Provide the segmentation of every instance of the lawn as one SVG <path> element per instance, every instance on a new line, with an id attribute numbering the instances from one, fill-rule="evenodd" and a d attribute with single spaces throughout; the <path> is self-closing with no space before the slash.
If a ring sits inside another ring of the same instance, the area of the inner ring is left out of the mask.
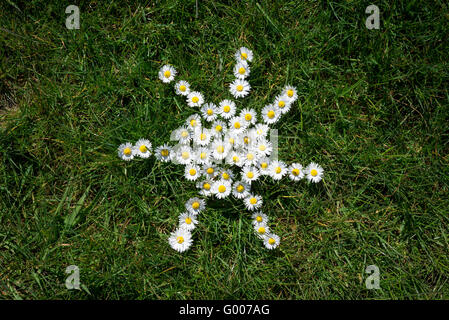
<path id="1" fill-rule="evenodd" d="M 446 1 L 197 1 L 74 1 L 80 8 L 80 30 L 68 30 L 65 25 L 67 1 L 6 0 L 0 3 L 0 299 L 449 299 L 449 101 L 449 13 Z M 280 248 L 266 251 L 252 230 L 250 212 L 237 200 L 210 201 L 193 233 L 194 245 L 182 254 L 171 249 L 167 242 L 187 199 L 196 195 L 195 183 L 184 180 L 183 166 L 158 162 L 155 157 L 126 162 L 117 157 L 117 147 L 122 143 L 147 137 L 155 147 L 169 141 L 170 133 L 195 112 L 167 85 L 156 76 L 162 64 L 171 63 L 182 77 L 214 102 L 231 97 L 227 87 L 233 79 L 234 52 L 243 45 L 255 51 L 251 68 L 251 95 L 236 102 L 239 109 L 250 106 L 260 112 L 288 83 L 297 86 L 299 97 L 288 114 L 276 124 L 279 134 L 279 158 L 288 162 L 318 162 L 325 170 L 324 180 L 319 184 L 261 179 L 254 188 L 264 199 L 263 210 L 271 216 L 271 227 L 281 238 Z M 79 266 L 81 290 L 68 290 L 65 286 L 66 266 Z M 380 29 L 367 30 L 365 8 L 372 3 L 380 8 Z M 380 289 L 366 289 L 367 266 L 376 265 L 380 271 Z"/>

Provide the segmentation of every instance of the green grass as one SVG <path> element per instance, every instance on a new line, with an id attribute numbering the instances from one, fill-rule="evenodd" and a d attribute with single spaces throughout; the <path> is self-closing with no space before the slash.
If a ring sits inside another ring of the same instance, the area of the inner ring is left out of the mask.
<path id="1" fill-rule="evenodd" d="M 78 1 L 81 12 L 81 30 L 65 29 L 65 3 L 54 1 L 7 1 L 0 4 L 0 91 L 0 299 L 439 299 L 449 298 L 449 206 L 448 125 L 449 121 L 448 6 L 442 1 L 392 1 L 375 1 L 381 12 L 381 30 L 367 30 L 365 9 L 372 1 L 247 1 L 241 2 L 199 1 L 197 19 L 195 1 L 159 1 L 146 5 L 112 0 L 105 2 Z M 233 54 L 242 44 L 255 52 L 250 81 L 253 94 L 237 103 L 239 108 L 250 106 L 259 111 L 288 83 L 298 87 L 299 98 L 291 110 L 275 127 L 279 130 L 280 158 L 288 162 L 319 162 L 325 169 L 325 181 L 316 185 L 262 179 L 255 188 L 264 198 L 264 209 L 272 218 L 272 227 L 282 240 L 279 250 L 266 251 L 252 231 L 249 215 L 240 201 L 210 201 L 194 234 L 194 246 L 183 255 L 169 248 L 167 241 L 186 200 L 196 194 L 194 184 L 183 179 L 183 166 L 157 162 L 154 158 L 126 163 L 117 158 L 117 145 L 147 136 L 156 146 L 168 141 L 171 130 L 179 126 L 194 111 L 156 76 L 163 63 L 172 63 L 183 77 L 215 102 L 231 97 L 226 87 L 232 79 Z M 82 291 L 65 289 L 66 266 L 80 266 Z M 380 267 L 380 290 L 365 289 L 366 267 L 373 264 Z"/>

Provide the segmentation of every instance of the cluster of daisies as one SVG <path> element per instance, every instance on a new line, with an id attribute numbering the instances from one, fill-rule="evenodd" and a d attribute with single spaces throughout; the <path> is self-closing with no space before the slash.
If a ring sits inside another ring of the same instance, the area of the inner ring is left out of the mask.
<path id="1" fill-rule="evenodd" d="M 255 194 L 251 191 L 252 184 L 263 176 L 269 176 L 276 181 L 286 176 L 294 182 L 306 178 L 309 182 L 318 183 L 323 177 L 323 168 L 314 162 L 305 167 L 298 163 L 287 164 L 272 157 L 274 146 L 269 139 L 270 126 L 278 121 L 282 115 L 288 112 L 298 97 L 296 87 L 287 85 L 272 103 L 263 108 L 260 117 L 263 122 L 258 122 L 258 114 L 254 109 L 246 108 L 238 111 L 235 102 L 229 99 L 224 99 L 217 104 L 206 102 L 203 93 L 193 90 L 187 81 L 181 80 L 174 84 L 176 94 L 184 96 L 189 107 L 198 108 L 201 113 L 191 115 L 181 127 L 172 132 L 170 140 L 179 142 L 174 146 L 162 145 L 155 149 L 154 153 L 158 160 L 184 165 L 184 177 L 190 181 L 195 181 L 200 195 L 204 198 L 214 197 L 220 199 L 232 196 L 243 201 L 246 208 L 253 212 L 252 216 L 254 231 L 268 249 L 276 248 L 280 241 L 279 237 L 270 231 L 267 215 L 260 211 L 263 203 L 262 196 Z M 204 199 L 196 197 L 186 201 L 185 210 L 179 217 L 179 225 L 169 238 L 169 243 L 173 249 L 182 252 L 188 249 L 192 243 L 192 231 L 198 223 L 198 214 L 205 209 L 207 203 Z M 249 63 L 254 59 L 252 51 L 242 46 L 236 53 L 234 71 L 235 79 L 230 85 L 230 92 L 236 99 L 249 95 L 250 85 L 246 79 L 250 73 Z M 118 149 L 119 156 L 124 160 L 130 160 L 137 156 L 145 158 L 151 155 L 152 146 L 149 140 L 141 139 L 134 144 L 128 143 L 120 145 Z M 177 71 L 173 66 L 165 65 L 160 70 L 158 76 L 163 83 L 170 83 L 176 79 Z"/>

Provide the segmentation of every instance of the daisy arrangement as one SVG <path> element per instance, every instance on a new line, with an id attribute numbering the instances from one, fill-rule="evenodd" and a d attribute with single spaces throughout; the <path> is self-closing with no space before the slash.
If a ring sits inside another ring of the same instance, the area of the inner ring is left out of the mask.
<path id="1" fill-rule="evenodd" d="M 235 102 L 231 99 L 210 102 L 203 93 L 197 91 L 185 80 L 174 81 L 178 73 L 174 66 L 164 65 L 158 72 L 159 79 L 165 84 L 174 83 L 174 90 L 177 95 L 183 96 L 189 108 L 197 109 L 198 113 L 189 116 L 183 124 L 171 133 L 171 139 L 178 143 L 172 147 L 166 143 L 155 148 L 154 155 L 158 160 L 183 165 L 185 179 L 193 182 L 198 190 L 198 196 L 187 200 L 182 213 L 178 216 L 179 224 L 177 229 L 170 234 L 168 241 L 170 246 L 179 253 L 189 249 L 193 243 L 192 232 L 200 221 L 200 217 L 206 209 L 206 200 L 211 198 L 222 199 L 232 197 L 242 201 L 246 209 L 250 212 L 255 235 L 263 242 L 264 247 L 270 250 L 279 247 L 280 237 L 271 231 L 268 214 L 262 212 L 263 198 L 251 190 L 254 183 L 264 176 L 269 176 L 274 180 L 288 179 L 294 183 L 304 179 L 311 183 L 318 183 L 323 179 L 324 170 L 320 165 L 313 162 L 305 166 L 299 163 L 288 164 L 277 159 L 274 153 L 275 146 L 270 140 L 270 126 L 276 124 L 282 116 L 288 112 L 298 97 L 295 86 L 288 85 L 276 96 L 271 103 L 262 108 L 260 113 L 248 106 L 239 111 Z M 251 87 L 248 78 L 251 72 L 250 63 L 253 59 L 253 51 L 242 46 L 235 54 L 235 64 L 233 68 L 234 79 L 229 85 L 229 91 L 235 99 L 244 98 L 250 93 Z M 140 139 L 135 143 L 125 142 L 118 147 L 118 155 L 122 160 L 129 161 L 137 157 L 147 158 L 154 153 L 151 142 L 146 139 Z"/>

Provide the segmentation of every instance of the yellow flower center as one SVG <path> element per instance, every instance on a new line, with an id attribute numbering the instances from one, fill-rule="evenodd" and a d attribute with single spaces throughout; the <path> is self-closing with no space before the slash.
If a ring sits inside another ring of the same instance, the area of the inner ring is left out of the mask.
<path id="1" fill-rule="evenodd" d="M 253 197 L 253 198 L 250 199 L 250 203 L 254 205 L 255 204 L 257 203 L 257 199 Z"/>
<path id="2" fill-rule="evenodd" d="M 243 90 L 243 85 L 237 85 L 236 90 L 240 92 Z"/>
<path id="3" fill-rule="evenodd" d="M 235 122 L 234 125 L 235 128 L 238 129 L 241 127 L 240 123 L 239 122 Z"/>
<path id="4" fill-rule="evenodd" d="M 207 155 L 205 152 L 201 152 L 203 153 L 200 153 L 200 157 L 201 159 L 205 159 Z"/>
<path id="5" fill-rule="evenodd" d="M 247 177 L 251 179 L 254 177 L 254 173 L 250 171 L 248 172 L 247 173 Z"/>
<path id="6" fill-rule="evenodd" d="M 185 92 L 187 88 L 186 87 L 185 85 L 181 85 L 179 88 L 179 89 L 181 92 Z"/>
<path id="7" fill-rule="evenodd" d="M 207 113 L 209 116 L 213 115 L 213 110 L 212 109 L 208 109 L 207 112 Z"/>
<path id="8" fill-rule="evenodd" d="M 248 114 L 245 115 L 245 119 L 246 121 L 250 121 L 252 119 L 252 115 L 248 113 Z"/>
<path id="9" fill-rule="evenodd" d="M 200 138 L 201 140 L 205 140 L 207 136 L 205 133 L 201 133 Z"/>
<path id="10" fill-rule="evenodd" d="M 272 110 L 270 110 L 267 114 L 268 118 L 273 119 L 275 116 L 275 112 Z"/>
<path id="11" fill-rule="evenodd" d="M 245 144 L 248 144 L 249 142 L 250 141 L 248 137 L 244 137 L 244 139 L 243 139 Z"/>
<path id="12" fill-rule="evenodd" d="M 220 193 L 224 193 L 226 191 L 226 187 L 224 185 L 220 185 L 218 188 L 218 190 Z"/>
<path id="13" fill-rule="evenodd" d="M 181 134 L 181 136 L 185 138 L 186 137 L 190 134 L 186 131 L 183 131 Z"/>
<path id="14" fill-rule="evenodd" d="M 260 216 L 257 216 L 256 219 L 257 222 L 262 222 L 263 220 L 264 219 Z"/>
<path id="15" fill-rule="evenodd" d="M 279 167 L 276 167 L 275 171 L 277 174 L 281 173 L 281 169 L 282 171 L 281 167 L 277 166 Z"/>
<path id="16" fill-rule="evenodd" d="M 164 73 L 164 75 L 167 79 L 168 78 L 171 76 L 171 72 L 168 70 L 167 69 Z"/>
<path id="17" fill-rule="evenodd" d="M 182 236 L 178 236 L 177 238 L 177 242 L 180 244 L 182 244 L 184 242 L 184 238 Z"/>
<path id="18" fill-rule="evenodd" d="M 204 183 L 203 185 L 203 189 L 208 190 L 210 190 L 211 186 L 209 183 Z"/>
<path id="19" fill-rule="evenodd" d="M 269 237 L 268 242 L 270 245 L 276 244 L 274 243 L 276 242 L 275 239 L 271 238 L 270 238 Z"/>
<path id="20" fill-rule="evenodd" d="M 213 174 L 214 173 L 214 169 L 212 168 L 208 168 L 207 171 L 208 174 Z"/>
<path id="21" fill-rule="evenodd" d="M 192 204 L 192 208 L 196 210 L 200 207 L 200 203 L 196 201 L 197 202 L 193 202 Z"/>
<path id="22" fill-rule="evenodd" d="M 266 147 L 265 145 L 260 145 L 259 148 L 260 151 L 265 151 Z"/>
<path id="23" fill-rule="evenodd" d="M 230 138 L 229 141 L 230 144 L 234 144 L 235 142 L 234 138 Z"/>
<path id="24" fill-rule="evenodd" d="M 196 96 L 194 96 L 193 98 L 192 96 L 192 101 L 193 103 L 197 103 L 199 100 L 200 99 Z"/>
<path id="25" fill-rule="evenodd" d="M 278 106 L 281 108 L 283 108 L 285 106 L 285 102 L 281 100 L 281 101 L 278 102 Z"/>
<path id="26" fill-rule="evenodd" d="M 239 72 L 241 75 L 245 74 L 246 71 L 245 68 L 241 67 L 239 70 Z"/>
<path id="27" fill-rule="evenodd" d="M 316 169 L 312 169 L 311 171 L 311 175 L 315 177 L 316 176 L 318 175 L 318 171 Z"/>
<path id="28" fill-rule="evenodd" d="M 217 125 L 215 128 L 216 131 L 219 132 L 222 130 L 222 126 L 221 125 Z"/>
<path id="29" fill-rule="evenodd" d="M 230 107 L 231 106 L 227 105 L 223 107 L 223 111 L 227 113 L 230 112 Z"/>
<path id="30" fill-rule="evenodd" d="M 197 123 L 195 119 L 193 119 L 190 121 L 190 125 L 193 127 L 196 126 Z"/>
<path id="31" fill-rule="evenodd" d="M 233 156 L 233 160 L 236 164 L 239 160 L 239 157 L 237 156 Z"/>
<path id="32" fill-rule="evenodd" d="M 220 145 L 220 147 L 219 145 L 216 149 L 218 153 L 223 153 L 224 151 L 224 147 Z"/>
<path id="33" fill-rule="evenodd" d="M 196 170 L 194 169 L 190 169 L 189 172 L 190 175 L 192 176 L 196 175 Z"/>
<path id="34" fill-rule="evenodd" d="M 238 185 L 236 189 L 237 191 L 241 193 L 242 192 L 244 191 L 244 186 L 242 185 Z"/>
<path id="35" fill-rule="evenodd" d="M 259 226 L 258 231 L 260 234 L 264 234 L 266 230 L 265 229 L 264 227 L 260 227 Z"/>
<path id="36" fill-rule="evenodd" d="M 188 216 L 185 220 L 186 225 L 187 224 L 191 224 L 192 223 L 192 219 L 189 217 Z"/>
<path id="37" fill-rule="evenodd" d="M 182 152 L 182 158 L 185 160 L 189 158 L 190 156 L 189 152 Z"/>
<path id="38" fill-rule="evenodd" d="M 290 90 L 287 91 L 288 98 L 289 96 L 290 98 L 293 97 L 294 93 L 294 91 L 290 89 Z"/>
<path id="39" fill-rule="evenodd" d="M 139 148 L 139 150 L 143 153 L 145 153 L 147 151 L 147 147 L 145 145 L 141 145 Z"/>
<path id="40" fill-rule="evenodd" d="M 163 157 L 167 157 L 169 155 L 169 151 L 167 149 L 163 149 L 162 151 L 161 149 L 161 154 Z"/>
<path id="41" fill-rule="evenodd" d="M 127 156 L 131 155 L 132 151 L 131 148 L 128 147 L 124 149 L 123 153 Z"/>
<path id="42" fill-rule="evenodd" d="M 249 160 L 253 160 L 254 159 L 254 155 L 252 153 L 248 153 L 247 155 L 247 159 Z"/>
<path id="43" fill-rule="evenodd" d="M 264 163 L 261 163 L 261 167 L 264 169 L 265 169 L 269 166 L 268 165 L 266 162 L 262 162 Z"/>
<path id="44" fill-rule="evenodd" d="M 296 168 L 292 170 L 292 174 L 295 176 L 298 176 L 300 174 L 300 170 Z"/>
<path id="45" fill-rule="evenodd" d="M 228 173 L 224 172 L 223 173 L 222 175 L 223 179 L 228 180 L 230 177 Z"/>
<path id="46" fill-rule="evenodd" d="M 241 58 L 244 60 L 246 60 L 248 57 L 247 53 L 243 52 L 241 54 Z"/>

